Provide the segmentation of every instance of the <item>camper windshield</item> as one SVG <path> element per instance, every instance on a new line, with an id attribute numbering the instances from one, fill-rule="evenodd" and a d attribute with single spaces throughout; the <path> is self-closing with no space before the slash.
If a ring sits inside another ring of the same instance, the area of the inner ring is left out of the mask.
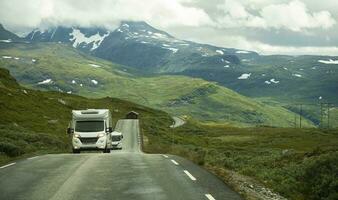
<path id="1" fill-rule="evenodd" d="M 117 136 L 112 136 L 112 141 L 120 141 L 121 140 L 121 136 L 119 135 Z"/>
<path id="2" fill-rule="evenodd" d="M 103 131 L 104 129 L 104 121 L 77 121 L 76 124 L 75 131 L 78 132 L 94 132 Z"/>

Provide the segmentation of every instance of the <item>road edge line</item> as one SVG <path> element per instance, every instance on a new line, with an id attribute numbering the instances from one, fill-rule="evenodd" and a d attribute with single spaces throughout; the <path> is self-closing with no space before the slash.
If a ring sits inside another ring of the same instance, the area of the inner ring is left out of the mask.
<path id="1" fill-rule="evenodd" d="M 16 162 L 15 162 L 8 164 L 0 167 L 0 169 L 4 169 L 5 168 L 16 164 Z"/>

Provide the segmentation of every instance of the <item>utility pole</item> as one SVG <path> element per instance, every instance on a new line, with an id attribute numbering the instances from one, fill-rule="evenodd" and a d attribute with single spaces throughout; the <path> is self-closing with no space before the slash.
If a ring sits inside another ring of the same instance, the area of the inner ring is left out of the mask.
<path id="1" fill-rule="evenodd" d="M 328 103 L 327 106 L 327 127 L 329 130 L 330 126 L 330 103 Z"/>
<path id="2" fill-rule="evenodd" d="M 295 111 L 294 114 L 295 112 L 294 117 L 294 128 L 297 128 L 297 113 Z"/>
<path id="3" fill-rule="evenodd" d="M 321 114 L 320 121 L 320 128 L 323 128 L 323 103 L 320 103 L 320 116 Z"/>
<path id="4" fill-rule="evenodd" d="M 299 125 L 301 129 L 302 127 L 302 104 L 300 104 L 300 115 L 299 113 L 300 122 L 299 123 L 301 124 Z"/>

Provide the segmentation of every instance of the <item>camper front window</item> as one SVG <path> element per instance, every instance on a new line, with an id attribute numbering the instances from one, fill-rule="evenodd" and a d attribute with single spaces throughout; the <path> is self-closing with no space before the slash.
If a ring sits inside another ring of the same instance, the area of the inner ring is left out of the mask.
<path id="1" fill-rule="evenodd" d="M 121 136 L 117 135 L 119 136 L 112 136 L 112 141 L 120 141 L 122 139 Z"/>
<path id="2" fill-rule="evenodd" d="M 104 129 L 104 121 L 76 121 L 75 131 L 78 132 L 96 132 L 103 131 Z"/>

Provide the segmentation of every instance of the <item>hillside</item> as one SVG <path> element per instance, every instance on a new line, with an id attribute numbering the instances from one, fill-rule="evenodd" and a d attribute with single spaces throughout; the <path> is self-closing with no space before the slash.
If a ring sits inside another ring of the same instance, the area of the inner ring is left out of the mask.
<path id="1" fill-rule="evenodd" d="M 59 152 L 70 152 L 70 139 L 66 133 L 66 129 L 71 118 L 71 110 L 76 109 L 99 108 L 109 108 L 112 112 L 114 124 L 119 119 L 124 118 L 126 113 L 132 110 L 139 112 L 142 119 L 142 127 L 145 131 L 154 130 L 154 124 L 160 127 L 166 127 L 173 123 L 169 115 L 161 111 L 155 110 L 139 105 L 130 102 L 112 98 L 92 99 L 88 99 L 83 97 L 56 92 L 49 92 L 37 91 L 25 88 L 19 85 L 14 78 L 12 78 L 7 70 L 0 68 L 0 107 L 1 111 L 0 120 L 0 164 L 4 163 L 18 156 L 24 156 L 27 154 L 44 153 Z"/>
<path id="2" fill-rule="evenodd" d="M 144 105 L 162 109 L 168 111 L 174 115 L 187 115 L 202 120 L 224 122 L 235 125 L 244 126 L 268 125 L 271 126 L 294 126 L 294 114 L 291 112 L 279 106 L 272 106 L 264 104 L 241 95 L 219 85 L 199 79 L 182 76 L 142 76 L 131 69 L 127 67 L 115 64 L 84 54 L 65 44 L 47 43 L 17 44 L 9 43 L 7 44 L 2 44 L 0 51 L 0 66 L 9 69 L 15 78 L 21 83 L 31 88 L 37 88 L 47 90 L 53 90 L 82 95 L 84 96 L 97 98 L 109 96 L 116 97 L 139 103 Z M 311 126 L 310 122 L 305 120 L 304 125 Z"/>
<path id="3" fill-rule="evenodd" d="M 60 42 L 70 44 L 74 47 L 95 56 L 140 70 L 144 73 L 151 74 L 176 74 L 200 78 L 218 83 L 243 95 L 258 98 L 268 98 L 285 104 L 304 103 L 319 103 L 319 98 L 325 102 L 336 102 L 338 98 L 336 93 L 338 85 L 338 56 L 296 56 L 278 55 L 264 56 L 252 51 L 220 47 L 183 40 L 175 37 L 144 22 L 123 21 L 115 30 L 108 30 L 94 27 L 90 28 L 72 27 L 73 28 L 58 27 L 42 30 L 35 30 L 28 35 L 26 39 L 33 42 Z"/>
<path id="4" fill-rule="evenodd" d="M 0 42 L 4 42 L 7 43 L 15 41 L 19 41 L 22 40 L 20 37 L 13 33 L 5 29 L 1 23 L 0 26 Z"/>

